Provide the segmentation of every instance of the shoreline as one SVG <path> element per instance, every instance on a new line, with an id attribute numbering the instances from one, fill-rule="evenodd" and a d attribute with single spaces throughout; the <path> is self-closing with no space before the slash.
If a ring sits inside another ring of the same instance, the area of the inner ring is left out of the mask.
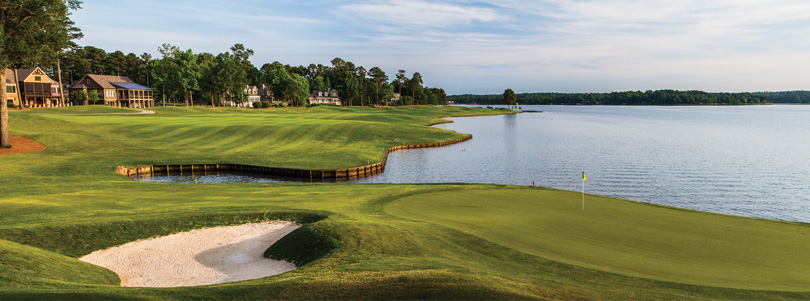
<path id="1" fill-rule="evenodd" d="M 383 159 L 378 162 L 358 167 L 339 169 L 303 169 L 275 167 L 245 164 L 225 163 L 195 164 L 167 164 L 153 165 L 119 166 L 115 169 L 117 173 L 130 178 L 134 176 L 151 175 L 156 173 L 183 172 L 188 171 L 193 173 L 198 172 L 219 171 L 244 172 L 303 179 L 344 179 L 363 178 L 384 172 L 385 166 L 387 162 L 388 154 L 400 150 L 440 147 L 463 142 L 473 138 L 472 134 L 463 134 L 462 138 L 441 142 L 405 145 L 390 147 L 386 149 Z M 482 114 L 462 116 L 441 116 L 436 118 L 479 117 L 518 114 L 523 112 L 504 112 L 500 114 Z M 453 120 L 443 120 L 438 122 L 431 123 L 425 126 L 430 127 L 441 124 L 453 123 Z"/>

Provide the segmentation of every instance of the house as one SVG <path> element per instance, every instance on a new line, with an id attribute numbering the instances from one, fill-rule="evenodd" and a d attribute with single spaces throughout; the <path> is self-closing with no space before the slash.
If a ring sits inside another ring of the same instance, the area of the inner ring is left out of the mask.
<path id="1" fill-rule="evenodd" d="M 6 98 L 8 105 L 19 105 L 19 99 L 17 95 L 17 83 L 15 82 L 14 71 L 10 69 L 5 69 L 5 87 L 7 95 Z"/>
<path id="2" fill-rule="evenodd" d="M 263 83 L 262 88 L 259 89 L 260 101 L 267 101 L 272 102 L 273 100 L 273 95 L 272 91 L 270 87 L 264 84 Z"/>
<path id="3" fill-rule="evenodd" d="M 226 92 L 222 94 L 221 101 L 222 105 L 225 106 L 245 108 L 251 108 L 253 102 L 261 101 L 261 98 L 259 94 L 260 89 L 256 86 L 246 85 L 246 87 L 243 91 L 244 94 L 246 94 L 246 98 L 238 97 L 240 98 L 233 97 L 230 92 Z"/>
<path id="4" fill-rule="evenodd" d="M 39 67 L 32 69 L 15 69 L 17 70 L 6 69 L 6 83 L 7 101 L 11 101 L 15 106 L 34 107 L 58 107 L 65 106 L 65 103 L 60 99 L 59 84 L 46 75 Z"/>
<path id="5" fill-rule="evenodd" d="M 389 101 L 389 103 L 395 103 L 399 102 L 401 98 L 401 94 L 399 93 L 394 93 L 393 98 L 392 97 Z"/>
<path id="6" fill-rule="evenodd" d="M 80 91 L 84 91 L 88 93 L 91 91 L 98 91 L 100 101 L 107 105 L 119 107 L 140 108 L 154 107 L 154 97 L 152 89 L 138 84 L 125 76 L 100 75 L 94 74 L 88 74 L 68 87 L 69 92 Z M 84 104 L 74 104 L 77 105 L 85 105 L 89 104 L 89 100 L 85 100 Z"/>
<path id="7" fill-rule="evenodd" d="M 338 94 L 338 91 L 333 89 L 329 89 L 325 91 L 320 90 L 316 90 L 312 91 L 311 96 L 309 100 L 309 105 L 318 104 L 331 104 L 339 106 L 341 105 L 341 101 Z"/>
<path id="8" fill-rule="evenodd" d="M 247 85 L 246 90 L 245 88 L 244 92 L 247 96 L 247 103 L 251 104 L 255 102 L 261 101 L 261 97 L 259 94 L 260 89 L 256 86 Z"/>

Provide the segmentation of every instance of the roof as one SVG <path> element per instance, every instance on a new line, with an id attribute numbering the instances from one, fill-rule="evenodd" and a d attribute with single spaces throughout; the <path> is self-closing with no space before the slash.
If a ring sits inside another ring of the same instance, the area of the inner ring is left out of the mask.
<path id="1" fill-rule="evenodd" d="M 17 76 L 17 80 L 19 81 L 23 81 L 31 75 L 36 69 L 16 69 Z"/>
<path id="2" fill-rule="evenodd" d="M 112 85 L 119 88 L 133 90 L 151 90 L 153 89 L 138 84 L 136 83 L 111 83 L 111 85 Z"/>
<path id="3" fill-rule="evenodd" d="M 102 75 L 92 74 L 87 74 L 86 76 L 70 85 L 68 89 L 79 89 L 92 88 L 99 89 L 97 88 L 108 89 L 117 89 L 112 83 L 121 84 L 128 84 L 135 83 L 131 79 L 125 76 Z M 143 89 L 142 87 L 137 89 Z"/>
<path id="4" fill-rule="evenodd" d="M 330 89 L 332 88 L 325 90 L 313 90 L 311 94 L 312 97 L 333 97 L 330 95 L 333 91 L 336 92 L 338 91 L 335 89 Z M 325 92 L 326 95 L 322 96 L 318 96 L 318 92 Z"/>
<path id="5" fill-rule="evenodd" d="M 14 85 L 14 72 L 10 69 L 5 69 L 6 84 L 10 84 Z"/>
<path id="6" fill-rule="evenodd" d="M 89 74 L 85 76 L 91 79 L 103 88 L 108 89 L 112 89 L 116 88 L 111 83 L 135 83 L 131 79 L 125 76 L 101 75 L 93 74 Z"/>

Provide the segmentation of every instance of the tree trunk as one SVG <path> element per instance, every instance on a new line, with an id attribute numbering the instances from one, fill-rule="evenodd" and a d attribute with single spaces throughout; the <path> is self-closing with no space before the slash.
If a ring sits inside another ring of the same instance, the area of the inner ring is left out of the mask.
<path id="1" fill-rule="evenodd" d="M 211 95 L 211 100 L 212 108 L 215 107 L 216 107 L 215 104 L 214 99 L 214 95 L 213 93 L 209 94 Z"/>
<path id="2" fill-rule="evenodd" d="M 65 106 L 65 104 L 63 88 L 61 73 L 61 68 L 59 59 L 58 61 L 57 59 L 58 78 L 59 82 L 59 86 L 60 98 L 61 106 Z"/>
<path id="3" fill-rule="evenodd" d="M 21 95 L 20 90 L 16 69 L 11 69 L 13 70 L 14 80 L 16 99 L 17 98 L 19 105 L 19 109 L 21 109 L 21 110 L 25 108 Z"/>
<path id="4" fill-rule="evenodd" d="M 7 94 L 5 84 L 6 80 L 5 71 L 4 67 L 1 73 L 0 71 L 0 83 L 2 83 L 2 89 L 0 89 L 0 148 L 11 148 L 10 138 L 9 133 L 8 112 L 7 101 Z"/>
<path id="5" fill-rule="evenodd" d="M 193 95 L 192 91 L 189 91 L 189 95 L 191 107 L 195 106 L 193 104 Z"/>

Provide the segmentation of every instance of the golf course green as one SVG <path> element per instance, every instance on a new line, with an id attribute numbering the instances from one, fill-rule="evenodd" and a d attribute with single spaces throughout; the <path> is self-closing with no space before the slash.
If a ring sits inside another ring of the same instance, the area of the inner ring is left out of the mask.
<path id="1" fill-rule="evenodd" d="M 0 299 L 810 299 L 810 225 L 707 213 L 586 194 L 587 208 L 582 210 L 580 193 L 545 188 L 481 184 L 400 184 L 270 183 L 182 184 L 133 181 L 115 172 L 118 165 L 231 163 L 307 169 L 337 169 L 361 166 L 382 160 L 385 149 L 398 145 L 440 142 L 462 138 L 465 134 L 426 126 L 441 121 L 440 116 L 467 116 L 508 113 L 512 111 L 451 107 L 390 108 L 334 107 L 260 109 L 158 107 L 149 115 L 70 115 L 66 114 L 133 112 L 127 109 L 89 106 L 10 111 L 11 135 L 27 137 L 47 146 L 43 151 L 0 156 L 0 290 Z M 267 220 L 294 221 L 305 225 L 267 249 L 265 256 L 297 263 L 299 269 L 271 277 L 199 287 L 157 288 L 121 287 L 116 273 L 78 260 L 91 252 L 141 239 L 212 226 L 232 225 Z"/>

